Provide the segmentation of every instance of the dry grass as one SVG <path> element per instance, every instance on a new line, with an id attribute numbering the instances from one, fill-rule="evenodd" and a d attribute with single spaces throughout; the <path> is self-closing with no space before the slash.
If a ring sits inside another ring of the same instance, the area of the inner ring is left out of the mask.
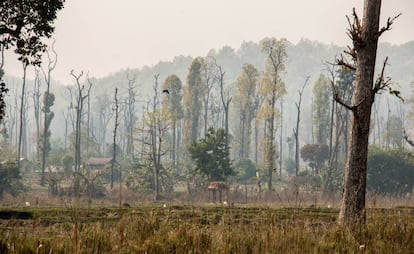
<path id="1" fill-rule="evenodd" d="M 76 209 L 70 206 L 51 208 L 25 208 L 25 211 L 33 212 L 34 218 L 30 220 L 2 220 L 0 226 L 0 253 L 411 253 L 414 248 L 414 208 L 368 209 L 368 221 L 365 227 L 356 228 L 351 230 L 338 227 L 336 223 L 337 209 L 319 208 L 280 208 L 265 206 L 236 205 L 236 207 L 207 205 L 191 206 L 193 205 L 153 204 L 120 209 L 103 207 L 83 208 Z"/>

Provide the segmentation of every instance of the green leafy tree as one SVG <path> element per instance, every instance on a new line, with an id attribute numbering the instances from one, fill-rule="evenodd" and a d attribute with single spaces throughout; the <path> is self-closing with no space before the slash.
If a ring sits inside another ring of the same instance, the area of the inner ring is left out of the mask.
<path id="1" fill-rule="evenodd" d="M 300 151 L 301 157 L 305 162 L 308 162 L 309 166 L 313 169 L 315 174 L 319 174 L 324 164 L 329 158 L 329 146 L 325 144 L 308 144 L 304 146 L 303 146 Z"/>
<path id="2" fill-rule="evenodd" d="M 246 158 L 240 158 L 233 163 L 235 169 L 237 173 L 237 179 L 242 181 L 246 181 L 250 180 L 257 175 L 256 174 L 257 169 L 255 165 L 250 159 Z"/>
<path id="3" fill-rule="evenodd" d="M 330 131 L 330 116 L 331 94 L 332 96 L 331 85 L 329 79 L 322 74 L 321 74 L 318 79 L 315 83 L 313 89 L 314 100 L 313 105 L 313 122 L 315 129 L 316 143 L 326 144 L 328 142 Z"/>
<path id="4" fill-rule="evenodd" d="M 206 176 L 209 181 L 224 181 L 229 176 L 234 175 L 234 171 L 232 165 L 230 157 L 230 147 L 228 146 L 227 137 L 228 136 L 224 129 L 219 129 L 215 130 L 214 128 L 210 127 L 205 137 L 205 138 L 199 140 L 194 142 L 190 145 L 189 152 L 192 158 L 195 162 L 195 173 L 200 173 L 205 176 Z"/>
<path id="5" fill-rule="evenodd" d="M 5 192 L 6 193 L 17 194 L 17 193 L 22 186 L 20 182 L 21 177 L 19 168 L 17 163 L 15 162 L 5 161 L 7 162 L 0 163 L 0 200 L 3 196 Z"/>
<path id="6" fill-rule="evenodd" d="M 72 168 L 74 163 L 74 157 L 70 155 L 66 154 L 61 159 L 61 165 L 62 165 L 65 172 L 68 176 L 72 172 Z"/>
<path id="7" fill-rule="evenodd" d="M 369 149 L 368 158 L 368 175 L 367 186 L 368 190 L 386 194 L 400 194 L 411 193 L 414 187 L 414 158 L 411 152 L 407 150 L 399 148 L 391 149 L 381 149 L 375 146 L 371 146 Z"/>
<path id="8" fill-rule="evenodd" d="M 0 2 L 0 11 L 1 15 L 0 26 L 0 43 L 2 46 L 0 50 L 4 51 L 12 46 L 15 46 L 15 51 L 19 56 L 19 60 L 26 65 L 32 64 L 39 65 L 41 60 L 41 54 L 45 51 L 46 47 L 42 39 L 51 37 L 54 31 L 53 23 L 57 16 L 57 12 L 63 8 L 64 0 L 44 0 L 46 1 L 30 0 L 19 1 L 11 0 L 5 0 Z M 0 121 L 4 116 L 4 94 L 8 91 L 1 84 L 0 97 Z"/>

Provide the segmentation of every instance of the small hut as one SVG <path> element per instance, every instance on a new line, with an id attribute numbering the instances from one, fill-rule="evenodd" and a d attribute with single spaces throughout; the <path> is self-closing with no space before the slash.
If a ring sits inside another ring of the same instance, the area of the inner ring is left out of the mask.
<path id="1" fill-rule="evenodd" d="M 84 163 L 85 167 L 86 168 L 99 171 L 102 170 L 110 168 L 111 164 L 112 164 L 113 158 L 111 157 L 91 157 Z"/>

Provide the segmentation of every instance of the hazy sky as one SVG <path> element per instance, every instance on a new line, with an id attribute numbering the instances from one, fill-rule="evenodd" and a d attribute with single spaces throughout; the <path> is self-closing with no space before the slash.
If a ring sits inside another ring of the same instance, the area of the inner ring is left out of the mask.
<path id="1" fill-rule="evenodd" d="M 67 0 L 55 23 L 56 50 L 59 54 L 58 65 L 52 74 L 54 79 L 67 83 L 72 83 L 70 70 L 89 72 L 91 77 L 102 77 L 128 67 L 133 68 L 156 64 L 159 60 L 169 60 L 178 55 L 205 56 L 210 48 L 217 49 L 227 45 L 237 49 L 244 40 L 257 42 L 265 37 L 285 38 L 296 44 L 302 37 L 343 46 L 351 43 L 345 33 L 348 24 L 345 16 L 351 14 L 353 6 L 362 15 L 362 0 L 210 0 L 206 1 L 194 0 Z M 380 41 L 399 44 L 414 40 L 414 0 L 383 0 L 382 13 L 382 24 L 385 24 L 386 18 L 402 12 L 403 14 L 394 24 L 391 31 L 384 34 Z M 22 76 L 21 64 L 18 64 L 12 54 L 7 54 L 6 65 L 6 72 L 19 77 Z"/>

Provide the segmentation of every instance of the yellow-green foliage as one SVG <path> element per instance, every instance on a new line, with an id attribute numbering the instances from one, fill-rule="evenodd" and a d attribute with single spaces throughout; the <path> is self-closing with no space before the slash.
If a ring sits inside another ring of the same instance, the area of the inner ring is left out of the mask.
<path id="1" fill-rule="evenodd" d="M 33 220 L 3 220 L 0 224 L 0 253 L 7 253 L 88 253 L 260 253 L 411 253 L 414 248 L 414 210 L 409 208 L 381 209 L 368 210 L 367 224 L 353 229 L 338 228 L 336 221 L 337 210 L 330 209 L 304 208 L 237 207 L 217 206 L 167 206 L 169 205 L 123 209 L 80 209 L 75 219 L 68 219 L 68 211 L 63 209 L 61 213 L 56 209 L 40 209 L 33 211 L 36 215 Z M 73 237 L 78 237 L 77 242 Z"/>

